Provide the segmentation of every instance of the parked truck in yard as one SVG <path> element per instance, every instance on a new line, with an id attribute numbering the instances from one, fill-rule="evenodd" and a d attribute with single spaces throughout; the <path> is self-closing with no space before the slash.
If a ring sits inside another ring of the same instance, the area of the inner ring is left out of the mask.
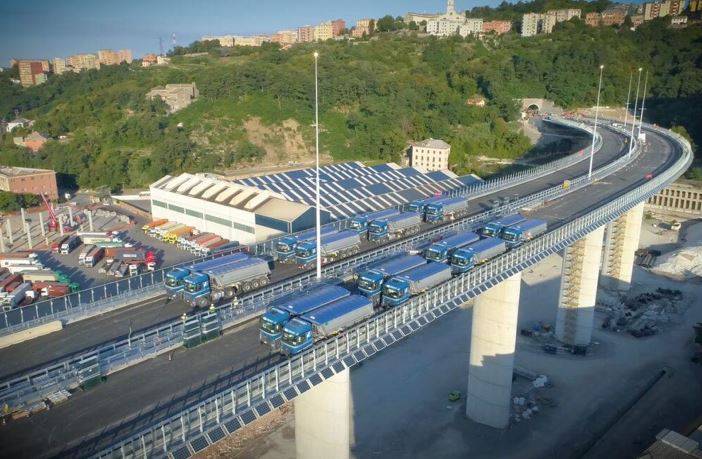
<path id="1" fill-rule="evenodd" d="M 281 348 L 282 353 L 288 355 L 295 355 L 309 348 L 316 342 L 324 339 L 370 317 L 374 314 L 374 305 L 368 298 L 358 295 L 351 295 L 347 297 L 326 305 L 293 319 L 287 323 L 283 329 Z"/>
<path id="2" fill-rule="evenodd" d="M 156 227 L 160 226 L 168 222 L 168 220 L 166 219 L 156 219 L 142 226 L 142 231 L 144 231 L 144 233 L 149 233 L 149 231 Z"/>
<path id="3" fill-rule="evenodd" d="M 367 213 L 353 217 L 350 222 L 350 229 L 364 236 L 367 236 L 369 223 L 374 220 L 389 217 L 400 213 L 399 209 L 393 208 Z"/>
<path id="4" fill-rule="evenodd" d="M 284 263 L 291 263 L 295 262 L 296 249 L 298 245 L 303 242 L 316 240 L 316 229 L 313 228 L 302 232 L 281 237 L 276 243 L 276 253 L 278 261 Z M 322 226 L 320 229 L 320 234 L 322 238 L 325 235 L 337 232 L 332 226 Z"/>
<path id="5" fill-rule="evenodd" d="M 425 211 L 426 205 L 432 202 L 439 200 L 441 196 L 436 196 L 428 198 L 415 200 L 414 200 L 407 204 L 406 209 L 408 211 L 417 213 L 423 216 Z"/>
<path id="6" fill-rule="evenodd" d="M 97 265 L 102 259 L 104 255 L 106 249 L 101 247 L 96 247 L 84 256 L 83 265 L 87 267 L 93 267 Z"/>
<path id="7" fill-rule="evenodd" d="M 461 274 L 467 272 L 474 266 L 482 263 L 496 256 L 506 252 L 507 248 L 505 242 L 497 238 L 486 238 L 460 249 L 456 250 L 451 258 L 451 266 L 455 274 Z"/>
<path id="8" fill-rule="evenodd" d="M 97 247 L 93 244 L 88 244 L 83 247 L 79 253 L 78 262 L 79 265 L 84 265 L 86 256 L 93 250 Z"/>
<path id="9" fill-rule="evenodd" d="M 520 214 L 511 214 L 490 222 L 483 227 L 481 231 L 481 235 L 487 237 L 500 237 L 501 233 L 504 228 L 524 222 L 527 219 Z"/>
<path id="10" fill-rule="evenodd" d="M 65 255 L 69 254 L 73 250 L 78 247 L 81 243 L 80 238 L 75 235 L 71 235 L 66 241 L 61 244 L 60 250 L 60 254 Z"/>
<path id="11" fill-rule="evenodd" d="M 393 307 L 404 303 L 413 297 L 426 291 L 452 278 L 451 267 L 443 263 L 430 262 L 400 275 L 387 280 L 383 288 L 382 306 L 387 307 Z"/>
<path id="12" fill-rule="evenodd" d="M 404 254 L 370 265 L 356 275 L 356 281 L 359 292 L 370 299 L 376 305 L 381 304 L 381 294 L 385 281 L 392 277 L 426 264 L 426 260 L 422 256 L 414 255 Z"/>
<path id="13" fill-rule="evenodd" d="M 547 224 L 544 220 L 534 219 L 530 219 L 521 223 L 504 228 L 502 232 L 501 237 L 506 243 L 508 247 L 516 247 L 546 232 L 547 230 Z"/>
<path id="14" fill-rule="evenodd" d="M 24 281 L 35 282 L 55 282 L 57 279 L 56 274 L 52 271 L 48 269 L 37 269 L 25 271 L 21 273 L 22 278 Z"/>
<path id="15" fill-rule="evenodd" d="M 425 205 L 424 215 L 425 221 L 433 223 L 459 218 L 467 214 L 468 210 L 468 203 L 464 197 L 447 197 L 430 202 Z"/>
<path id="16" fill-rule="evenodd" d="M 33 292 L 32 289 L 31 282 L 24 282 L 13 286 L 12 290 L 4 294 L 0 295 L 0 302 L 2 302 L 3 311 L 8 311 L 16 308 L 22 305 L 29 293 Z"/>
<path id="17" fill-rule="evenodd" d="M 369 224 L 368 237 L 369 241 L 376 241 L 386 239 L 390 240 L 418 233 L 421 226 L 421 215 L 414 212 L 404 212 L 396 215 L 375 220 Z"/>
<path id="18" fill-rule="evenodd" d="M 243 253 L 237 253 L 231 255 L 204 261 L 190 265 L 173 268 L 166 273 L 164 284 L 167 295 L 172 298 L 179 297 L 184 289 L 184 281 L 192 272 L 203 271 L 213 267 L 224 265 L 230 263 L 247 259 L 249 256 Z"/>
<path id="19" fill-rule="evenodd" d="M 59 253 L 60 251 L 61 245 L 68 240 L 70 236 L 68 235 L 64 235 L 55 241 L 51 243 L 50 248 L 53 253 Z"/>
<path id="20" fill-rule="evenodd" d="M 320 243 L 320 247 L 322 262 L 326 263 L 332 260 L 354 254 L 358 252 L 360 248 L 361 242 L 359 234 L 354 231 L 348 230 L 340 232 L 328 234 L 322 237 Z M 296 261 L 301 268 L 308 267 L 314 263 L 317 255 L 316 240 L 308 240 L 298 244 L 296 248 Z"/>
<path id="21" fill-rule="evenodd" d="M 177 243 L 179 238 L 183 236 L 190 235 L 194 229 L 192 227 L 184 225 L 181 226 L 176 228 L 170 231 L 164 235 L 163 240 L 168 243 L 173 244 Z"/>
<path id="22" fill-rule="evenodd" d="M 95 244 L 99 242 L 107 242 L 112 241 L 115 237 L 114 233 L 108 232 L 77 232 L 76 235 L 81 238 L 83 244 Z"/>
<path id="23" fill-rule="evenodd" d="M 476 234 L 472 232 L 464 232 L 446 238 L 434 243 L 428 248 L 425 250 L 424 255 L 427 260 L 444 263 L 449 260 L 455 251 L 462 247 L 463 247 L 480 240 L 480 237 Z"/>
<path id="24" fill-rule="evenodd" d="M 268 283 L 271 270 L 270 262 L 261 258 L 252 257 L 224 264 L 201 270 L 194 271 L 184 279 L 185 287 L 183 293 L 184 300 L 194 307 L 202 308 L 216 303 L 222 299 L 230 299 L 243 292 L 248 292 Z"/>
<path id="25" fill-rule="evenodd" d="M 324 284 L 319 284 L 304 291 L 287 295 L 282 299 L 277 301 L 261 316 L 259 333 L 261 342 L 269 345 L 275 349 L 279 348 L 284 326 L 292 319 L 299 316 L 346 297 L 351 294 L 348 290 L 338 285 Z"/>

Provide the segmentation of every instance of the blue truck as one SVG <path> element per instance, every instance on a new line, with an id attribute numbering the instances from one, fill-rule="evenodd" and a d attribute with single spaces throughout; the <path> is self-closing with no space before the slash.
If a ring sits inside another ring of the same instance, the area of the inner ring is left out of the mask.
<path id="1" fill-rule="evenodd" d="M 516 247 L 546 232 L 547 228 L 547 224 L 546 221 L 537 219 L 530 219 L 518 224 L 504 228 L 502 232 L 501 237 L 506 243 L 508 247 Z"/>
<path id="2" fill-rule="evenodd" d="M 486 237 L 500 237 L 503 229 L 510 226 L 518 224 L 526 220 L 527 219 L 520 214 L 511 214 L 490 222 L 483 227 L 481 231 L 481 234 Z"/>
<path id="3" fill-rule="evenodd" d="M 393 277 L 386 281 L 383 288 L 382 301 L 382 305 L 387 308 L 397 306 L 404 303 L 413 297 L 426 291 L 452 278 L 452 272 L 450 267 L 443 263 L 430 262 L 397 276 Z"/>
<path id="4" fill-rule="evenodd" d="M 380 304 L 381 300 L 381 294 L 384 283 L 387 279 L 427 263 L 421 256 L 405 254 L 385 260 L 367 267 L 357 275 L 357 285 L 359 292 L 372 300 L 375 305 Z"/>
<path id="5" fill-rule="evenodd" d="M 446 238 L 432 244 L 430 247 L 425 250 L 424 255 L 427 260 L 443 263 L 449 260 L 455 251 L 462 247 L 480 240 L 480 237 L 476 234 L 472 232 L 464 232 Z"/>
<path id="6" fill-rule="evenodd" d="M 434 223 L 459 218 L 467 214 L 468 210 L 468 203 L 464 197 L 446 197 L 428 203 L 425 205 L 424 216 L 426 222 Z"/>
<path id="7" fill-rule="evenodd" d="M 346 289 L 338 285 L 320 284 L 301 292 L 296 292 L 274 302 L 272 306 L 261 316 L 259 333 L 261 342 L 269 345 L 275 349 L 279 348 L 284 326 L 292 319 L 328 304 L 346 297 L 352 294 Z"/>
<path id="8" fill-rule="evenodd" d="M 367 236 L 368 228 L 371 221 L 399 214 L 399 210 L 395 208 L 391 208 L 374 212 L 366 213 L 353 217 L 350 222 L 350 229 L 362 235 Z"/>
<path id="9" fill-rule="evenodd" d="M 193 306 L 201 308 L 216 303 L 222 299 L 231 299 L 240 293 L 250 291 L 267 284 L 269 280 L 271 266 L 269 261 L 261 258 L 253 257 L 247 257 L 246 259 L 217 265 L 201 270 L 192 271 L 184 280 L 185 286 L 183 293 L 184 300 Z"/>
<path id="10" fill-rule="evenodd" d="M 369 224 L 368 237 L 370 241 L 376 241 L 386 239 L 390 240 L 418 233 L 421 227 L 421 215 L 414 212 L 403 212 L 396 215 L 375 220 Z"/>
<path id="11" fill-rule="evenodd" d="M 423 216 L 425 211 L 426 205 L 442 198 L 439 196 L 435 196 L 429 198 L 414 200 L 407 204 L 406 209 L 408 211 L 417 213 Z"/>
<path id="12" fill-rule="evenodd" d="M 451 267 L 456 274 L 461 274 L 467 272 L 474 266 L 482 263 L 500 254 L 506 252 L 507 248 L 505 243 L 502 239 L 488 237 L 455 251 L 451 258 Z"/>
<path id="13" fill-rule="evenodd" d="M 184 281 L 193 271 L 203 270 L 231 262 L 238 261 L 248 258 L 248 254 L 240 253 L 230 255 L 214 259 L 205 261 L 191 265 L 182 267 L 177 267 L 170 270 L 165 277 L 164 284 L 168 298 L 176 298 L 180 297 L 185 286 Z"/>
<path id="14" fill-rule="evenodd" d="M 301 242 L 312 241 L 316 240 L 316 227 L 297 234 L 293 234 L 281 237 L 276 243 L 276 247 L 275 248 L 278 261 L 282 263 L 291 263 L 295 261 L 296 248 Z M 322 226 L 320 229 L 320 233 L 322 237 L 337 231 L 330 225 L 328 226 Z"/>
<path id="15" fill-rule="evenodd" d="M 361 241 L 358 233 L 351 230 L 346 230 L 341 232 L 328 234 L 322 237 L 320 242 L 320 246 L 322 262 L 326 263 L 333 260 L 355 254 L 360 250 Z M 306 268 L 314 264 L 317 256 L 316 240 L 315 239 L 298 243 L 296 250 L 296 261 L 300 268 Z"/>
<path id="16" fill-rule="evenodd" d="M 288 355 L 295 355 L 313 346 L 315 342 L 326 338 L 370 317 L 374 314 L 374 305 L 368 298 L 358 295 L 352 295 L 321 307 L 291 320 L 284 326 L 281 345 L 281 353 Z"/>

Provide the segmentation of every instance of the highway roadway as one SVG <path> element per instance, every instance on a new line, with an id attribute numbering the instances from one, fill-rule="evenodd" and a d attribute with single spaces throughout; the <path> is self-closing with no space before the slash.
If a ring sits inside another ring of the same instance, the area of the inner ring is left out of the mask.
<path id="1" fill-rule="evenodd" d="M 0 378 L 5 379 L 16 374 L 39 367 L 74 354 L 81 354 L 107 342 L 126 339 L 130 332 L 135 335 L 141 330 L 153 327 L 161 323 L 167 323 L 189 311 L 189 306 L 181 301 L 169 301 L 161 297 L 68 325 L 64 330 L 0 350 Z M 587 168 L 587 160 L 582 163 L 546 177 L 497 192 L 471 202 L 471 214 L 482 212 L 489 206 L 492 199 L 504 197 L 525 196 L 559 184 L 565 179 L 582 174 Z M 273 272 L 272 283 L 298 274 L 302 271 L 292 265 L 279 265 Z M 552 135 L 561 136 L 566 132 L 574 133 L 570 129 L 548 123 L 542 123 L 544 135 Z M 603 164 L 612 160 L 617 155 L 618 150 L 604 148 L 596 157 L 595 164 Z M 579 131 L 574 136 L 577 140 L 569 153 L 576 151 L 589 144 L 590 140 Z M 378 245 L 365 242 L 361 250 L 370 250 Z M 427 228 L 436 226 L 425 224 Z"/>
<path id="2" fill-rule="evenodd" d="M 190 350 L 180 349 L 171 354 L 148 361 L 110 376 L 106 382 L 84 393 L 77 393 L 66 403 L 26 420 L 14 422 L 0 428 L 0 455 L 22 457 L 50 456 L 61 453 L 71 455 L 66 449 L 88 436 L 92 437 L 83 447 L 92 448 L 133 432 L 143 425 L 152 424 L 157 420 L 170 415 L 218 390 L 223 389 L 278 360 L 278 355 L 271 355 L 266 347 L 258 344 L 257 322 L 250 322 L 228 332 L 222 338 Z M 631 165 L 582 191 L 571 194 L 534 211 L 532 215 L 549 220 L 551 229 L 608 201 L 641 183 L 646 173 L 663 169 L 674 156 L 674 145 L 664 138 L 648 132 L 649 143 L 645 152 Z M 622 153 L 627 147 L 618 135 L 604 131 L 605 143 L 598 163 Z M 558 177 L 550 177 L 544 182 L 556 185 L 572 174 Z M 86 453 L 86 449 L 81 448 L 79 455 Z"/>

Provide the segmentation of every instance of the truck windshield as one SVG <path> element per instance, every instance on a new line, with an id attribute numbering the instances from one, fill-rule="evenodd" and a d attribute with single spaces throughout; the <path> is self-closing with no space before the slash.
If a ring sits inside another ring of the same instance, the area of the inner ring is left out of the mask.
<path id="1" fill-rule="evenodd" d="M 383 229 L 381 225 L 375 223 L 371 223 L 369 226 L 369 231 L 372 233 L 382 233 Z"/>
<path id="2" fill-rule="evenodd" d="M 194 293 L 199 291 L 202 289 L 203 285 L 204 284 L 200 283 L 186 282 L 186 286 L 185 288 L 187 292 Z"/>
<path id="3" fill-rule="evenodd" d="M 355 220 L 355 219 L 351 221 L 350 225 L 352 229 L 357 229 L 355 230 L 362 229 L 362 224 L 359 220 Z"/>
<path id="4" fill-rule="evenodd" d="M 442 252 L 440 249 L 430 248 L 426 251 L 425 257 L 430 260 L 437 261 L 441 261 L 443 257 L 442 256 Z"/>
<path id="5" fill-rule="evenodd" d="M 277 324 L 272 322 L 268 319 L 262 316 L 261 321 L 261 329 L 270 333 L 280 333 L 282 329 L 282 328 L 281 324 Z"/>
<path id="6" fill-rule="evenodd" d="M 281 253 L 287 253 L 291 252 L 292 249 L 291 248 L 288 244 L 282 242 L 278 242 L 276 245 L 276 250 Z"/>
<path id="7" fill-rule="evenodd" d="M 166 286 L 170 287 L 174 287 L 182 285 L 182 281 L 178 279 L 174 278 L 170 276 L 167 276 L 165 282 Z"/>
<path id="8" fill-rule="evenodd" d="M 365 290 L 371 291 L 377 289 L 378 285 L 378 283 L 373 280 L 365 278 L 366 277 L 360 277 L 358 281 L 358 285 L 360 289 Z"/>
<path id="9" fill-rule="evenodd" d="M 496 235 L 497 233 L 497 228 L 493 226 L 489 225 L 484 228 L 483 227 L 482 233 L 483 235 L 491 237 Z"/>
<path id="10" fill-rule="evenodd" d="M 454 255 L 453 260 L 452 258 L 452 263 L 458 266 L 466 266 L 468 263 L 470 259 L 471 258 L 463 255 Z"/>
<path id="11" fill-rule="evenodd" d="M 517 235 L 513 232 L 508 230 L 504 230 L 501 238 L 507 241 L 514 241 L 517 239 Z"/>
<path id="12" fill-rule="evenodd" d="M 421 205 L 422 204 L 413 202 L 408 205 L 408 210 L 414 212 L 419 212 L 420 210 Z"/>
<path id="13" fill-rule="evenodd" d="M 312 256 L 314 250 L 310 248 L 311 249 L 306 249 L 304 248 L 298 247 L 296 251 L 296 255 L 301 258 L 306 258 Z"/>
<path id="14" fill-rule="evenodd" d="M 437 215 L 439 212 L 438 206 L 430 205 L 426 207 L 426 213 L 430 215 Z"/>
<path id="15" fill-rule="evenodd" d="M 388 286 L 387 285 L 384 289 L 384 295 L 390 298 L 397 299 L 398 299 L 402 296 L 401 295 L 400 291 L 392 287 Z"/>
<path id="16" fill-rule="evenodd" d="M 290 345 L 295 346 L 302 344 L 304 340 L 304 337 L 287 331 L 286 330 L 283 334 L 282 340 L 286 343 Z"/>

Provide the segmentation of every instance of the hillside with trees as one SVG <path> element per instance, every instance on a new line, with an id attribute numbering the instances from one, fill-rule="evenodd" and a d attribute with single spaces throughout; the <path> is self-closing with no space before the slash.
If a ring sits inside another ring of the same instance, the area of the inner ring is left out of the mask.
<path id="1" fill-rule="evenodd" d="M 35 155 L 12 145 L 12 135 L 5 134 L 0 145 L 0 164 L 49 167 L 56 170 L 63 186 L 124 188 L 144 186 L 170 172 L 223 170 L 271 162 L 288 163 L 290 151 L 309 156 L 313 145 L 313 50 L 319 50 L 321 143 L 324 152 L 336 160 L 397 161 L 408 141 L 432 137 L 445 139 L 453 145 L 451 163 L 458 174 L 471 171 L 474 157 L 516 158 L 531 146 L 518 127 L 516 97 L 546 97 L 567 108 L 595 104 L 598 65 L 604 63 L 603 105 L 624 105 L 630 71 L 640 66 L 651 68 L 647 117 L 666 126 L 682 125 L 698 145 L 702 142 L 702 29 L 698 26 L 671 31 L 663 21 L 651 21 L 634 32 L 612 28 L 592 29 L 575 20 L 558 24 L 552 34 L 524 39 L 513 33 L 484 40 L 424 37 L 412 30 L 379 32 L 368 40 L 299 45 L 283 51 L 271 43 L 258 48 L 221 48 L 211 41 L 174 50 L 170 67 L 141 68 L 138 63 L 52 77 L 46 84 L 24 90 L 9 81 L 13 72 L 0 72 L 0 116 L 10 120 L 17 113 L 36 122 L 33 128 L 56 138 Z M 184 110 L 168 116 L 164 102 L 144 98 L 150 88 L 168 83 L 196 83 L 201 97 Z M 487 98 L 486 107 L 468 106 L 466 100 L 477 95 Z M 381 28 L 393 30 L 389 21 Z M 190 52 L 207 53 L 192 57 Z"/>

